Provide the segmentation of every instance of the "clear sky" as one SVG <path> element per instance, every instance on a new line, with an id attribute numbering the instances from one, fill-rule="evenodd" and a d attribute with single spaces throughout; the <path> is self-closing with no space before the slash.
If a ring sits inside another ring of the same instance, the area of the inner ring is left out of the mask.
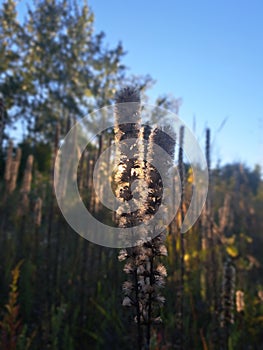
<path id="1" fill-rule="evenodd" d="M 235 161 L 241 161 L 252 167 L 257 163 L 263 167 L 263 0 L 223 0 L 219 1 L 203 0 L 166 0 L 162 1 L 138 0 L 127 1 L 119 0 L 88 0 L 95 15 L 95 32 L 104 31 L 106 35 L 106 42 L 113 48 L 120 40 L 127 52 L 123 62 L 130 68 L 129 72 L 133 74 L 150 74 L 157 82 L 149 92 L 152 102 L 158 95 L 169 94 L 182 98 L 183 102 L 179 115 L 192 130 L 194 115 L 196 120 L 196 136 L 204 145 L 204 129 L 210 126 L 212 134 L 212 157 L 215 164 L 220 159 L 222 164 Z M 226 123 L 220 131 L 220 126 L 227 117 Z M 23 11 L 24 0 L 18 6 Z"/>
<path id="2" fill-rule="evenodd" d="M 95 31 L 106 31 L 106 41 L 111 47 L 121 40 L 127 52 L 124 62 L 134 74 L 149 74 L 158 82 L 149 93 L 153 100 L 157 95 L 169 93 L 184 100 L 180 112 L 180 117 L 192 128 L 194 115 L 196 119 L 196 135 L 204 143 L 204 128 L 211 127 L 213 145 L 212 156 L 215 163 L 220 158 L 222 163 L 237 161 L 242 161 L 251 166 L 257 163 L 263 165 L 263 1 L 259 0 L 243 1 L 245 0 L 226 1 L 166 0 L 162 1 L 138 0 L 129 1 L 117 0 L 90 0 L 89 3 L 95 13 Z M 221 124 L 226 117 L 226 122 L 222 129 L 218 131 Z"/>

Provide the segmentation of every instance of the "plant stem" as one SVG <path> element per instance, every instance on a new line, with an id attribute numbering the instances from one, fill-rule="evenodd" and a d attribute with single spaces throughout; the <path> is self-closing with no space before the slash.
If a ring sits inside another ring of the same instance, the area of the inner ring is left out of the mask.
<path id="1" fill-rule="evenodd" d="M 149 298 L 148 315 L 147 330 L 147 334 L 146 349 L 149 350 L 150 348 L 151 329 L 151 323 L 152 305 L 152 296 L 150 292 L 149 294 Z M 153 258 L 152 256 L 150 259 L 150 286 L 153 286 L 154 283 Z"/>
<path id="2" fill-rule="evenodd" d="M 135 270 L 134 277 L 135 281 L 134 286 L 135 284 L 135 289 L 136 305 L 137 323 L 137 332 L 138 346 L 138 350 L 141 350 L 142 348 L 142 336 L 141 321 L 141 317 L 139 301 L 139 296 L 138 283 L 138 279 L 137 270 Z"/>

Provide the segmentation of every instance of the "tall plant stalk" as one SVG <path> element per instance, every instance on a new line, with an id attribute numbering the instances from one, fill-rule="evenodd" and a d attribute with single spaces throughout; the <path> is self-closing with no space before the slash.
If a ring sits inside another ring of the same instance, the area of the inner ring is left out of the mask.
<path id="1" fill-rule="evenodd" d="M 151 334 L 152 326 L 161 322 L 160 309 L 164 302 L 164 298 L 160 294 L 159 289 L 164 286 L 164 279 L 167 273 L 165 267 L 159 263 L 159 257 L 167 254 L 167 250 L 164 244 L 165 232 L 155 235 L 151 232 L 138 233 L 136 227 L 139 224 L 154 216 L 162 202 L 163 180 L 157 169 L 152 165 L 155 154 L 154 145 L 162 147 L 173 158 L 175 145 L 173 139 L 166 134 L 165 130 L 153 129 L 146 125 L 141 125 L 140 114 L 140 98 L 138 92 L 132 88 L 125 88 L 117 97 L 115 135 L 119 153 L 118 170 L 115 176 L 116 188 L 116 196 L 123 201 L 125 207 L 131 211 L 124 213 L 120 210 L 117 211 L 118 225 L 122 227 L 125 235 L 125 228 L 134 227 L 130 243 L 132 247 L 123 249 L 119 252 L 119 261 L 127 260 L 123 270 L 128 274 L 129 278 L 123 285 L 123 290 L 125 295 L 122 306 L 133 307 L 135 311 L 134 319 L 137 324 L 137 335 L 138 349 L 150 349 Z M 135 144 L 129 148 L 134 152 L 127 157 L 127 144 L 121 142 L 127 139 L 135 139 Z M 130 206 L 129 202 L 134 197 L 141 205 L 134 211 Z M 131 123 L 125 123 L 125 118 L 132 115 Z M 167 171 L 171 164 L 165 164 Z M 151 240 L 150 236 L 156 237 Z"/>
<path id="2" fill-rule="evenodd" d="M 177 297 L 176 304 L 177 302 L 176 329 L 177 330 L 176 347 L 178 349 L 184 349 L 184 285 L 185 265 L 184 261 L 185 257 L 185 247 L 184 236 L 181 232 L 179 236 L 180 244 L 180 282 L 179 289 L 177 293 Z M 179 228 L 183 224 L 185 213 L 184 214 L 185 196 L 185 173 L 183 156 L 184 134 L 184 128 L 183 125 L 180 129 L 179 140 L 179 145 L 178 162 L 179 172 L 181 183 L 181 187 L 180 210 L 180 223 Z"/>
<path id="3" fill-rule="evenodd" d="M 220 350 L 224 350 L 229 349 L 228 343 L 230 334 L 231 327 L 234 323 L 234 310 L 235 306 L 234 299 L 235 295 L 236 275 L 236 269 L 232 263 L 230 258 L 227 258 L 223 268 L 223 280 L 222 284 L 221 305 L 221 312 L 220 319 L 221 335 Z"/>

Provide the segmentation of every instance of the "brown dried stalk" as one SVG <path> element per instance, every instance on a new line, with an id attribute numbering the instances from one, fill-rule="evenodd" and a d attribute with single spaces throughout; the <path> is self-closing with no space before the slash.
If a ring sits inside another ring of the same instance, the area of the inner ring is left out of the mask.
<path id="1" fill-rule="evenodd" d="M 10 141 L 8 150 L 7 155 L 6 165 L 5 168 L 5 172 L 6 190 L 6 195 L 13 193 L 16 187 L 18 174 L 21 158 L 21 149 L 17 147 L 16 155 L 14 159 L 12 155 L 13 151 L 13 145 L 11 141 Z"/>

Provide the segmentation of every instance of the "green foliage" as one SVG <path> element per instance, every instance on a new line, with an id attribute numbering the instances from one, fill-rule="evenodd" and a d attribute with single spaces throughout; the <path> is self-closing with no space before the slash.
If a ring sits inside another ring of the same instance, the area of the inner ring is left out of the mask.
<path id="1" fill-rule="evenodd" d="M 51 340 L 51 344 L 52 350 L 56 350 L 60 348 L 58 347 L 59 341 L 59 334 L 62 328 L 62 326 L 64 315 L 66 311 L 66 305 L 62 305 L 58 307 L 55 308 L 54 304 L 53 306 L 52 304 L 51 311 L 51 333 L 52 335 Z"/>
<path id="2" fill-rule="evenodd" d="M 24 350 L 29 349 L 31 343 L 36 333 L 32 333 L 30 337 L 27 336 L 27 326 L 22 324 L 22 321 L 19 316 L 20 308 L 18 300 L 19 295 L 18 288 L 18 281 L 20 274 L 20 269 L 23 262 L 22 259 L 15 267 L 12 271 L 12 280 L 10 285 L 10 289 L 9 293 L 8 302 L 5 306 L 5 311 L 2 322 L 0 320 L 0 331 L 1 337 L 0 341 L 1 349 L 6 350 Z"/>
<path id="3" fill-rule="evenodd" d="M 36 335 L 36 332 L 33 332 L 29 337 L 28 334 L 28 329 L 27 325 L 24 325 L 19 336 L 17 343 L 17 350 L 28 350 L 30 349 Z"/>
<path id="4" fill-rule="evenodd" d="M 21 168 L 20 177 L 21 179 L 22 175 L 22 169 L 24 169 L 27 159 L 27 158 L 30 154 L 34 155 L 35 159 L 35 169 L 39 171 L 40 173 L 45 174 L 49 174 L 51 166 L 51 158 L 52 152 L 51 154 L 52 149 L 51 144 L 47 142 L 41 141 L 35 144 L 29 139 L 24 139 L 19 145 L 22 151 L 22 156 L 20 170 Z"/>
<path id="5" fill-rule="evenodd" d="M 51 140 L 54 136 L 55 128 L 59 121 L 61 128 L 61 133 L 66 134 L 69 118 L 80 118 L 97 108 L 107 105 L 111 102 L 118 86 L 126 82 L 125 72 L 126 68 L 121 62 L 124 52 L 121 42 L 113 50 L 104 44 L 104 33 L 94 34 L 94 15 L 85 0 L 78 2 L 67 0 L 58 0 L 54 1 L 46 0 L 36 1 L 29 5 L 27 13 L 23 23 L 18 21 L 15 1 L 9 0 L 3 3 L 0 15 L 0 49 L 1 55 L 4 59 L 0 66 L 0 89 L 3 93 L 5 102 L 10 118 L 9 123 L 15 120 L 26 120 L 29 136 L 36 140 Z M 151 80 L 148 76 L 145 77 L 133 77 L 133 83 L 144 89 L 150 84 Z"/>

